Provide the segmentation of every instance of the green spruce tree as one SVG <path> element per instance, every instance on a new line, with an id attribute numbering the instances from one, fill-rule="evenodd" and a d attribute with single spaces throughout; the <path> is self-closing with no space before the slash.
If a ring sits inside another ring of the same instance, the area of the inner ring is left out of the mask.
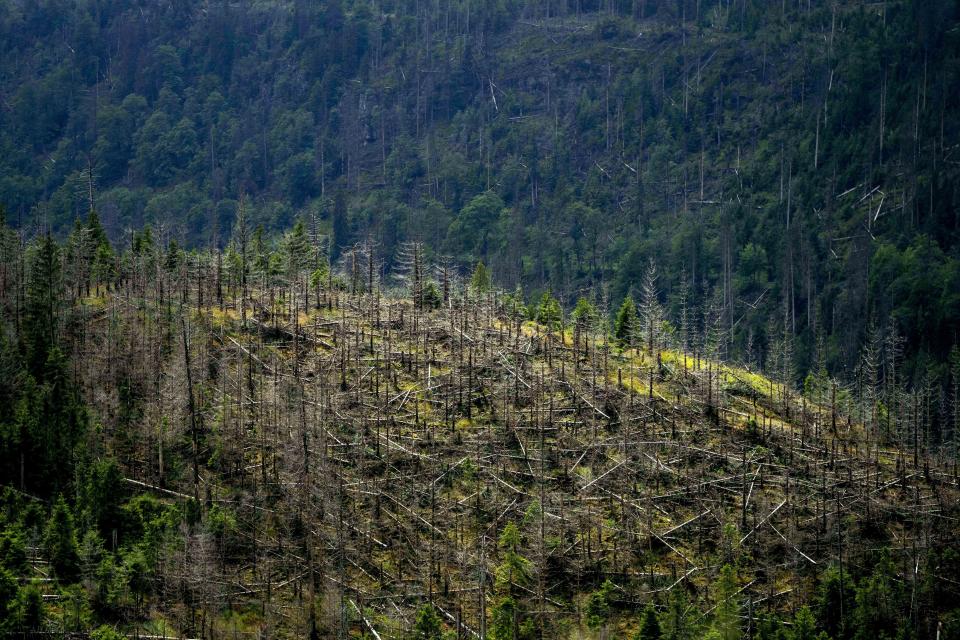
<path id="1" fill-rule="evenodd" d="M 623 348 L 628 348 L 635 346 L 638 336 L 639 322 L 636 305 L 629 294 L 624 300 L 616 316 L 614 328 L 614 336 L 618 343 Z"/>
<path id="2" fill-rule="evenodd" d="M 648 604 L 644 611 L 640 628 L 636 636 L 636 640 L 660 640 L 664 637 L 656 610 L 653 604 Z"/>
<path id="3" fill-rule="evenodd" d="M 46 526 L 44 537 L 44 550 L 57 578 L 64 583 L 71 583 L 79 576 L 80 560 L 74 529 L 73 515 L 61 494 L 56 501 Z"/>
<path id="4" fill-rule="evenodd" d="M 428 602 L 418 610 L 413 628 L 411 632 L 408 636 L 409 640 L 442 640 L 443 634 L 443 630 L 441 620 L 434 605 Z"/>
<path id="5" fill-rule="evenodd" d="M 482 295 L 486 293 L 490 290 L 492 285 L 489 271 L 482 261 L 478 261 L 472 274 L 470 285 L 472 292 L 476 295 Z"/>

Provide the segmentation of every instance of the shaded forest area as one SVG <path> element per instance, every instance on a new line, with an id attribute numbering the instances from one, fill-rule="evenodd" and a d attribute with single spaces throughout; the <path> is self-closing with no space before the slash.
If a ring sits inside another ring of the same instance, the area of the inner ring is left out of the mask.
<path id="1" fill-rule="evenodd" d="M 250 226 L 241 200 L 227 251 L 187 250 L 144 227 L 122 251 L 112 247 L 94 211 L 60 245 L 46 234 L 29 241 L 8 227 L 0 230 L 0 633 L 12 637 L 308 638 L 517 639 L 562 638 L 845 640 L 960 638 L 960 497 L 956 448 L 935 436 L 932 393 L 900 393 L 888 410 L 874 387 L 850 387 L 822 371 L 799 390 L 751 369 L 720 362 L 725 330 L 720 314 L 682 334 L 665 324 L 655 264 L 646 265 L 637 303 L 627 299 L 616 314 L 613 332 L 598 307 L 581 297 L 571 314 L 548 292 L 534 304 L 498 289 L 482 262 L 466 280 L 453 269 L 429 267 L 423 244 L 405 244 L 389 281 L 374 244 L 351 245 L 331 269 L 325 241 L 300 222 L 274 242 Z"/>
<path id="2" fill-rule="evenodd" d="M 9 223 L 27 230 L 50 227 L 62 239 L 93 199 L 110 238 L 124 246 L 145 222 L 187 247 L 225 246 L 241 193 L 249 194 L 249 218 L 271 235 L 302 219 L 331 236 L 332 258 L 357 241 L 374 240 L 390 268 L 403 242 L 422 241 L 430 258 L 449 256 L 463 268 L 483 259 L 506 290 L 522 283 L 531 301 L 551 289 L 568 312 L 581 294 L 605 308 L 637 290 L 650 257 L 660 266 L 660 292 L 675 324 L 685 303 L 700 317 L 716 306 L 726 328 L 725 355 L 743 363 L 777 369 L 777 338 L 788 325 L 795 358 L 790 376 L 797 384 L 821 366 L 851 382 L 873 385 L 863 351 L 878 351 L 877 377 L 911 388 L 949 388 L 960 307 L 957 167 L 960 33 L 955 1 L 697 0 L 462 0 L 355 2 L 72 2 L 0 1 L 0 195 Z"/>

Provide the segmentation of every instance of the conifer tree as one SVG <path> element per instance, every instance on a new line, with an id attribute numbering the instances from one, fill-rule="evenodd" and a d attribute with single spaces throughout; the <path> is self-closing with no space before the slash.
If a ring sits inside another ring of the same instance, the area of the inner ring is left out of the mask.
<path id="1" fill-rule="evenodd" d="M 85 226 L 87 233 L 89 252 L 87 260 L 90 267 L 89 278 L 87 282 L 89 294 L 89 285 L 91 279 L 94 285 L 105 284 L 110 284 L 116 275 L 115 258 L 113 248 L 100 221 L 98 213 L 95 209 L 91 209 L 88 215 Z"/>
<path id="2" fill-rule="evenodd" d="M 25 327 L 28 357 L 28 368 L 34 376 L 42 379 L 42 370 L 46 363 L 49 351 L 56 344 L 59 325 L 59 310 L 61 298 L 62 276 L 59 247 L 48 233 L 39 238 L 31 250 L 26 296 L 26 320 Z"/>
<path id="3" fill-rule="evenodd" d="M 563 323 L 563 311 L 557 299 L 549 292 L 544 292 L 541 297 L 537 310 L 536 320 L 551 331 L 561 330 Z"/>
<path id="4" fill-rule="evenodd" d="M 10 614 L 10 603 L 14 602 L 18 590 L 17 579 L 11 572 L 4 567 L 0 565 L 0 635 L 7 631 Z"/>
<path id="5" fill-rule="evenodd" d="M 50 563 L 57 577 L 61 582 L 68 583 L 73 582 L 79 574 L 80 561 L 74 529 L 73 517 L 62 495 L 60 495 L 55 503 L 46 527 L 44 537 L 44 549 Z"/>
<path id="6" fill-rule="evenodd" d="M 711 631 L 716 633 L 717 637 L 723 640 L 739 640 L 741 636 L 739 617 L 740 608 L 737 596 L 736 574 L 734 568 L 728 564 L 722 567 L 717 585 L 716 605 L 714 611 L 713 623 Z"/>
<path id="7" fill-rule="evenodd" d="M 815 609 L 820 625 L 829 636 L 838 640 L 846 637 L 847 619 L 851 614 L 853 609 L 853 585 L 848 584 L 836 565 L 832 565 L 825 570 L 820 582 Z"/>
<path id="8" fill-rule="evenodd" d="M 792 640 L 816 640 L 818 636 L 816 628 L 816 622 L 810 610 L 807 606 L 802 606 L 794 617 L 792 633 Z"/>
<path id="9" fill-rule="evenodd" d="M 688 598 L 684 589 L 672 589 L 669 594 L 666 611 L 664 613 L 662 630 L 664 640 L 685 640 L 691 637 L 692 633 L 690 621 L 688 616 L 690 609 Z"/>
<path id="10" fill-rule="evenodd" d="M 11 623 L 23 636 L 27 632 L 40 630 L 44 621 L 44 613 L 43 597 L 39 588 L 34 583 L 20 589 L 15 602 L 9 604 L 9 609 L 13 612 Z"/>
<path id="11" fill-rule="evenodd" d="M 489 291 L 491 287 L 491 277 L 489 271 L 482 261 L 478 261 L 472 274 L 471 279 L 471 288 L 476 295 L 481 295 Z"/>
<path id="12" fill-rule="evenodd" d="M 593 629 L 598 629 L 605 626 L 610 616 L 610 602 L 613 591 L 615 587 L 611 581 L 607 578 L 598 590 L 590 594 L 587 599 L 586 610 L 587 626 Z"/>
<path id="13" fill-rule="evenodd" d="M 586 298 L 580 296 L 571 315 L 571 319 L 578 330 L 585 332 L 590 330 L 595 326 L 597 319 L 597 311 L 593 304 Z"/>
<path id="14" fill-rule="evenodd" d="M 655 608 L 651 603 L 645 609 L 643 615 L 640 628 L 636 636 L 636 640 L 660 640 L 664 637 Z"/>
<path id="15" fill-rule="evenodd" d="M 614 327 L 614 336 L 619 344 L 623 348 L 628 348 L 634 346 L 636 340 L 638 328 L 638 322 L 637 309 L 632 297 L 628 295 L 624 300 L 617 314 Z"/>
<path id="16" fill-rule="evenodd" d="M 508 522 L 498 540 L 498 545 L 504 554 L 503 562 L 495 569 L 495 588 L 499 596 L 493 608 L 490 635 L 495 640 L 513 640 L 530 636 L 533 629 L 533 619 L 524 619 L 524 611 L 519 601 L 518 587 L 524 587 L 529 580 L 531 562 L 519 553 L 521 537 L 518 526 L 513 522 Z"/>
<path id="17" fill-rule="evenodd" d="M 434 605 L 428 603 L 418 610 L 412 632 L 408 635 L 409 640 L 441 640 L 443 636 L 443 631 L 441 621 Z"/>

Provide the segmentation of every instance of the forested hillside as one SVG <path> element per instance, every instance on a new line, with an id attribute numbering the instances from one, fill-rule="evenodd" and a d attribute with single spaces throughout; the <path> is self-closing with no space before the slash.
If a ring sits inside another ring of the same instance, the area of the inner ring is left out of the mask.
<path id="1" fill-rule="evenodd" d="M 549 293 L 531 305 L 494 288 L 483 265 L 465 282 L 450 272 L 427 275 L 419 247 L 412 248 L 405 286 L 385 288 L 371 247 L 350 251 L 347 270 L 332 270 L 302 224 L 272 243 L 250 230 L 241 206 L 227 255 L 160 246 L 150 228 L 136 232 L 129 248 L 115 255 L 93 215 L 62 247 L 45 235 L 26 246 L 3 228 L 0 276 L 0 633 L 7 637 L 354 638 L 531 640 L 537 638 L 840 640 L 959 638 L 960 506 L 956 458 L 924 424 L 930 399 L 917 393 L 903 401 L 908 421 L 889 431 L 876 398 L 861 398 L 828 376 L 810 377 L 802 393 L 748 369 L 720 363 L 722 328 L 717 322 L 688 346 L 664 329 L 654 269 L 645 273 L 640 302 L 620 307 L 612 336 L 596 307 L 583 297 L 569 315 Z"/>
<path id="2" fill-rule="evenodd" d="M 960 344 L 960 3 L 956 0 L 373 0 L 285 1 L 0 0 L 0 637 L 366 638 L 891 640 L 960 639 Z"/>
<path id="3" fill-rule="evenodd" d="M 30 231 L 49 226 L 62 238 L 93 199 L 110 238 L 123 245 L 145 223 L 184 246 L 225 245 L 239 195 L 249 195 L 250 219 L 274 234 L 301 218 L 331 236 L 333 257 L 358 240 L 374 239 L 390 270 L 402 241 L 421 240 L 431 257 L 445 255 L 468 269 L 481 258 L 508 290 L 521 283 L 532 299 L 549 288 L 568 310 L 580 293 L 613 307 L 636 288 L 649 257 L 660 265 L 662 291 L 675 324 L 682 296 L 699 317 L 714 306 L 728 332 L 728 354 L 744 362 L 771 364 L 785 322 L 795 346 L 790 376 L 796 383 L 821 364 L 850 381 L 862 374 L 861 354 L 869 341 L 885 360 L 902 360 L 904 384 L 944 383 L 960 316 L 960 278 L 955 247 L 958 228 L 957 147 L 960 142 L 957 3 L 949 0 L 878 2 L 807 0 L 476 1 L 292 2 L 3 1 L 0 10 L 0 195 L 9 223 Z"/>

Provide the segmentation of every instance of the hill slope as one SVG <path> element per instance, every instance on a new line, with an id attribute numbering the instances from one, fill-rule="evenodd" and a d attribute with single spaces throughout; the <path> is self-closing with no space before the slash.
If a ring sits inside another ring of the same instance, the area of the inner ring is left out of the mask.
<path id="1" fill-rule="evenodd" d="M 683 353 L 657 332 L 639 349 L 609 343 L 586 304 L 568 324 L 553 299 L 544 298 L 533 324 L 512 297 L 490 290 L 414 284 L 412 296 L 384 292 L 368 270 L 311 279 L 294 262 L 284 278 L 217 279 L 204 269 L 198 281 L 188 272 L 190 262 L 215 263 L 210 254 L 160 254 L 140 238 L 115 286 L 59 289 L 59 255 L 50 240 L 41 240 L 27 256 L 29 278 L 21 288 L 15 268 L 0 293 L 8 317 L 22 323 L 3 349 L 2 459 L 4 550 L 39 538 L 39 554 L 3 554 L 4 575 L 47 578 L 40 588 L 21 585 L 9 629 L 85 630 L 106 622 L 128 632 L 215 637 L 261 634 L 270 637 L 441 637 L 627 637 L 656 620 L 667 637 L 813 637 L 821 630 L 835 638 L 910 636 L 957 638 L 958 495 L 955 463 L 931 453 L 925 439 L 891 449 L 851 414 L 861 409 L 829 379 L 812 380 L 803 396 L 748 370 L 718 364 L 712 340 L 705 352 Z M 47 622 L 31 622 L 29 602 L 46 592 Z"/>
<path id="2" fill-rule="evenodd" d="M 0 198 L 11 221 L 46 223 L 64 232 L 94 202 L 115 242 L 148 221 L 189 245 L 227 242 L 239 194 L 253 195 L 249 215 L 270 230 L 286 229 L 295 217 L 314 218 L 331 239 L 333 257 L 357 240 L 376 239 L 390 267 L 403 240 L 423 240 L 434 254 L 450 254 L 462 265 L 483 258 L 506 288 L 553 289 L 569 308 L 581 291 L 597 297 L 605 286 L 617 302 L 639 282 L 650 256 L 657 259 L 674 312 L 681 287 L 696 310 L 718 306 L 728 330 L 731 355 L 760 364 L 770 361 L 784 315 L 796 340 L 797 379 L 821 362 L 852 379 L 872 326 L 902 338 L 906 375 L 919 387 L 929 371 L 945 385 L 947 355 L 958 331 L 960 284 L 957 265 L 958 13 L 953 2 L 782 2 L 692 0 L 613 2 L 330 2 L 20 3 L 7 0 L 0 11 L 0 76 L 4 88 L 0 113 Z"/>

